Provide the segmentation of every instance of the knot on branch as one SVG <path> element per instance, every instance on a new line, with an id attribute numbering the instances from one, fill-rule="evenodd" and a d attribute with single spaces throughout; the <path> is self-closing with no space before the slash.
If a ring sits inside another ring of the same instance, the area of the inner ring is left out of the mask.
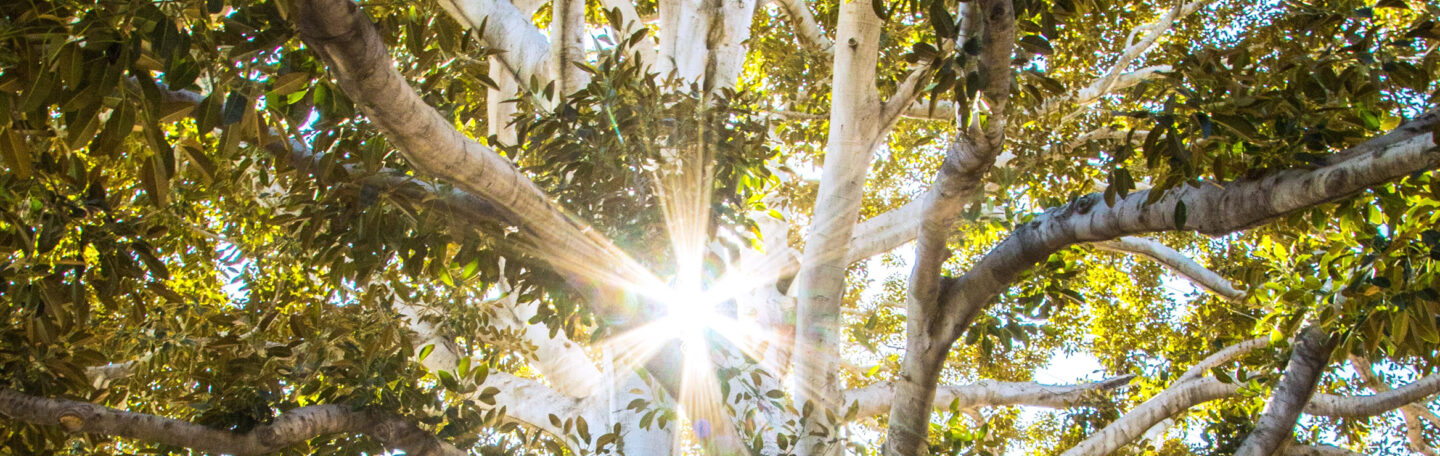
<path id="1" fill-rule="evenodd" d="M 373 426 L 369 433 L 372 438 L 388 446 L 398 438 L 405 431 L 401 428 L 405 426 L 397 420 L 381 420 Z"/>
<path id="2" fill-rule="evenodd" d="M 67 431 L 72 433 L 80 431 L 85 426 L 85 420 L 83 416 L 84 411 L 76 407 L 69 407 L 62 411 L 58 418 L 59 425 Z"/>

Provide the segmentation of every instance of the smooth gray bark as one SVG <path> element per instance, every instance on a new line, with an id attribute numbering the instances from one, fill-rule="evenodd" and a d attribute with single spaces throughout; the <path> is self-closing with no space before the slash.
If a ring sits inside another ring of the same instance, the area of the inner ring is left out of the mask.
<path id="1" fill-rule="evenodd" d="M 1281 450 L 1281 446 L 1293 438 L 1293 429 L 1305 405 L 1309 403 L 1338 339 L 1319 327 L 1314 325 L 1306 327 L 1296 338 L 1289 363 L 1271 397 L 1256 427 L 1244 441 L 1236 453 L 1237 456 L 1269 456 Z"/>

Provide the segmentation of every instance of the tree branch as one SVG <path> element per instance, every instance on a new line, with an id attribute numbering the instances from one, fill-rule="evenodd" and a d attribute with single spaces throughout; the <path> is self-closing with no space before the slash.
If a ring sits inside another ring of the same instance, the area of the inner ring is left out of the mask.
<path id="1" fill-rule="evenodd" d="M 1293 429 L 1303 408 L 1309 403 L 1338 339 L 1316 325 L 1311 325 L 1302 330 L 1296 339 L 1288 365 L 1272 395 L 1256 427 L 1246 438 L 1236 452 L 1237 456 L 1270 456 L 1293 438 Z"/>
<path id="2" fill-rule="evenodd" d="M 1279 452 L 1285 456 L 1362 456 L 1364 453 L 1359 453 L 1349 450 L 1329 445 L 1311 445 L 1295 443 L 1291 443 Z"/>
<path id="3" fill-rule="evenodd" d="M 847 256 L 846 248 L 859 215 L 865 179 L 874 150 L 882 139 L 883 126 L 879 118 L 879 97 L 875 82 L 882 22 L 870 5 L 862 2 L 843 2 L 838 21 L 837 41 L 845 43 L 835 50 L 832 67 L 835 75 L 831 89 L 832 107 L 824 163 L 801 265 L 793 286 L 798 290 L 794 365 L 795 403 L 800 407 L 812 402 L 817 413 L 806 422 L 797 446 L 797 454 L 821 454 L 839 438 L 832 423 L 822 423 L 830 414 L 840 415 L 838 375 L 839 346 L 844 337 L 840 322 L 846 265 L 838 263 Z"/>
<path id="4" fill-rule="evenodd" d="M 1428 408 L 1419 406 L 1415 404 L 1407 404 L 1399 408 L 1405 423 L 1406 434 L 1411 450 L 1427 456 L 1440 456 L 1440 452 L 1426 441 L 1424 434 L 1424 424 L 1420 421 L 1420 417 L 1435 416 Z M 1375 375 L 1371 363 L 1366 359 L 1352 355 L 1349 359 L 1352 366 L 1364 384 L 1377 393 L 1382 394 L 1393 391 L 1391 387 L 1378 379 Z"/>
<path id="5" fill-rule="evenodd" d="M 960 409 L 999 406 L 1026 406 L 1059 409 L 1085 404 L 1097 394 L 1127 385 L 1135 376 L 1123 375 L 1096 382 L 1072 385 L 1049 385 L 1032 382 L 1002 382 L 985 380 L 969 385 L 948 385 L 940 386 L 932 403 L 933 408 L 946 408 L 958 399 Z M 894 382 L 884 382 L 861 388 L 844 391 L 845 403 L 858 407 L 856 419 L 876 416 L 887 412 L 894 393 Z"/>
<path id="6" fill-rule="evenodd" d="M 982 73 L 992 75 L 979 92 L 989 103 L 991 122 L 983 126 L 978 122 L 960 126 L 960 134 L 953 139 L 931 190 L 926 192 L 907 295 L 906 347 L 892 401 L 884 455 L 908 455 L 920 453 L 928 434 L 931 405 L 937 396 L 936 385 L 952 341 L 944 317 L 942 267 L 951 254 L 947 244 L 956 220 L 970 199 L 982 192 L 981 180 L 993 166 L 1004 145 L 1005 107 L 1009 100 L 1013 72 L 1011 65 L 1015 42 L 1015 14 L 1011 0 L 986 0 L 961 11 L 971 28 L 983 21 L 981 37 L 980 66 Z"/>
<path id="7" fill-rule="evenodd" d="M 481 35 L 487 44 L 502 51 L 497 56 L 499 60 L 522 85 L 528 85 L 533 77 L 542 87 L 553 79 L 555 69 L 549 58 L 551 45 L 540 31 L 516 5 L 504 0 L 439 0 L 439 4 L 459 23 L 473 29 L 480 29 Z"/>
<path id="8" fill-rule="evenodd" d="M 507 418 L 548 433 L 564 442 L 573 449 L 583 448 L 583 444 L 548 419 L 550 415 L 566 417 L 581 413 L 580 400 L 565 396 L 533 380 L 523 378 L 502 372 L 490 372 L 472 395 L 477 397 L 487 387 L 495 387 L 499 390 L 493 397 L 492 408 L 505 408 Z M 423 308 L 398 302 L 394 305 L 398 314 L 407 320 L 410 328 L 417 333 L 413 349 L 417 355 L 428 346 L 431 350 L 420 362 L 425 368 L 433 372 L 455 372 L 458 368 L 461 354 L 452 340 L 442 336 L 434 325 L 427 322 L 422 316 Z"/>
<path id="9" fill-rule="evenodd" d="M 551 40 L 548 65 L 551 70 L 551 75 L 556 84 L 554 91 L 556 99 L 547 101 L 557 102 L 588 84 L 590 77 L 589 73 L 579 69 L 573 63 L 586 61 L 583 41 L 586 35 L 585 11 L 586 7 L 584 0 L 552 0 L 549 36 Z"/>
<path id="10" fill-rule="evenodd" d="M 1159 394 L 1124 414 L 1120 418 L 1075 446 L 1064 452 L 1061 456 L 1094 456 L 1110 454 L 1121 447 L 1139 437 L 1147 430 L 1166 419 L 1182 411 L 1203 403 L 1232 396 L 1237 392 L 1239 385 L 1227 384 L 1213 378 L 1204 378 L 1176 383 Z"/>
<path id="11" fill-rule="evenodd" d="M 1073 100 L 1076 104 L 1083 105 L 1092 103 L 1103 95 L 1132 86 L 1150 78 L 1155 74 L 1169 71 L 1170 67 L 1162 65 L 1143 68 L 1131 73 L 1123 73 L 1131 65 L 1133 61 L 1150 48 L 1168 31 L 1172 28 L 1176 22 L 1215 0 L 1197 0 L 1189 3 L 1181 3 L 1164 13 L 1155 21 L 1134 28 L 1126 40 L 1126 45 L 1112 67 L 1086 87 L 1071 95 L 1056 99 L 1049 100 L 1042 104 L 1041 114 L 1053 112 L 1064 102 Z M 1135 35 L 1143 31 L 1147 33 L 1138 41 L 1134 41 Z"/>
<path id="12" fill-rule="evenodd" d="M 1231 301 L 1236 301 L 1244 298 L 1245 292 L 1233 286 L 1229 280 L 1197 263 L 1187 256 L 1157 241 L 1144 238 L 1126 236 L 1114 240 L 1095 243 L 1094 246 L 1102 250 L 1142 256 L 1149 258 L 1165 266 L 1173 272 L 1188 279 L 1206 291 Z"/>
<path id="13" fill-rule="evenodd" d="M 492 202 L 512 220 L 517 221 L 528 248 L 560 271 L 608 283 L 625 283 L 643 275 L 626 255 L 596 231 L 564 213 L 549 196 L 495 150 L 468 138 L 420 98 L 396 70 L 372 24 L 356 4 L 348 0 L 302 0 L 296 2 L 299 34 L 306 44 L 323 57 L 340 86 L 392 143 L 396 145 L 419 171 L 442 178 L 483 199 Z M 626 310 L 612 302 L 592 302 L 598 314 L 619 321 L 627 320 Z"/>
<path id="14" fill-rule="evenodd" d="M 988 301 L 1010 284 L 1016 276 L 1061 248 L 1080 242 L 1102 241 L 1141 233 L 1177 230 L 1192 230 L 1211 235 L 1220 235 L 1249 228 L 1297 210 L 1345 198 L 1368 188 L 1440 166 L 1440 158 L 1429 130 L 1440 121 L 1440 112 L 1430 112 L 1396 130 L 1405 138 L 1375 152 L 1318 168 L 1285 170 L 1262 177 L 1217 184 L 1184 185 L 1169 189 L 1155 204 L 1145 204 L 1152 190 L 1138 191 L 1107 206 L 1100 194 L 1087 195 L 1065 206 L 1050 210 L 1019 228 L 982 258 L 970 271 L 955 279 L 948 289 L 955 291 L 948 296 L 947 311 L 957 335 Z M 1176 224 L 1175 208 L 1183 202 L 1188 214 L 1180 225 Z"/>
<path id="15" fill-rule="evenodd" d="M 208 453 L 244 455 L 255 455 L 274 452 L 310 439 L 337 433 L 359 433 L 368 435 L 390 449 L 399 449 L 414 455 L 462 455 L 466 454 L 400 417 L 372 411 L 358 411 L 341 405 L 320 405 L 303 407 L 283 413 L 272 422 L 242 433 L 212 428 L 182 420 L 118 410 L 78 401 L 31 396 L 7 389 L 0 389 L 0 417 L 45 426 L 59 426 L 68 432 L 117 436 L 188 448 Z"/>
<path id="16" fill-rule="evenodd" d="M 1341 396 L 1317 393 L 1304 408 L 1305 413 L 1319 415 L 1345 417 L 1366 417 L 1380 414 L 1415 403 L 1440 392 L 1440 374 L 1433 374 L 1398 388 L 1390 389 L 1382 384 L 1371 384 L 1372 388 L 1384 388 L 1386 391 L 1367 396 Z"/>
<path id="17" fill-rule="evenodd" d="M 829 56 L 833 56 L 834 50 L 834 42 L 828 38 L 820 28 L 806 2 L 802 0 L 773 0 L 790 17 L 795 28 L 795 34 L 802 44 Z"/>
<path id="18" fill-rule="evenodd" d="M 1192 379 L 1197 379 L 1203 376 L 1210 369 L 1230 361 L 1254 350 L 1267 345 L 1269 340 L 1263 338 L 1253 338 L 1224 348 L 1209 356 L 1193 366 L 1175 380 L 1176 384 Z"/>

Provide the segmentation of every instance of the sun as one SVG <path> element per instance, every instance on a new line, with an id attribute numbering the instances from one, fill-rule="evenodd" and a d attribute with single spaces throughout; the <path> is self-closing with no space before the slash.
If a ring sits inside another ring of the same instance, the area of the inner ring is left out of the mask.
<path id="1" fill-rule="evenodd" d="M 703 291 L 692 289 L 671 289 L 661 292 L 665 314 L 661 319 L 661 324 L 674 333 L 673 337 L 687 344 L 702 336 L 723 318 L 727 318 L 719 313 L 717 308 L 720 303 Z"/>

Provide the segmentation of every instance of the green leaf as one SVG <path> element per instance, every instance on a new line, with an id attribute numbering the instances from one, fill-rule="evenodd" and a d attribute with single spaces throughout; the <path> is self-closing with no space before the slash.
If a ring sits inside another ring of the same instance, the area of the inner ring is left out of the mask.
<path id="1" fill-rule="evenodd" d="M 1054 50 L 1047 39 L 1039 35 L 1028 35 L 1021 38 L 1019 42 L 1020 46 L 1025 49 L 1036 54 L 1045 55 L 1053 54 Z"/>
<path id="2" fill-rule="evenodd" d="M 227 96 L 222 109 L 221 118 L 221 126 L 228 126 L 241 121 L 249 104 L 248 98 L 236 91 L 231 91 Z"/>
<path id="3" fill-rule="evenodd" d="M 0 139 L 0 155 L 11 172 L 20 179 L 29 179 L 32 173 L 31 157 L 29 147 L 20 133 L 12 129 L 6 129 Z"/>

